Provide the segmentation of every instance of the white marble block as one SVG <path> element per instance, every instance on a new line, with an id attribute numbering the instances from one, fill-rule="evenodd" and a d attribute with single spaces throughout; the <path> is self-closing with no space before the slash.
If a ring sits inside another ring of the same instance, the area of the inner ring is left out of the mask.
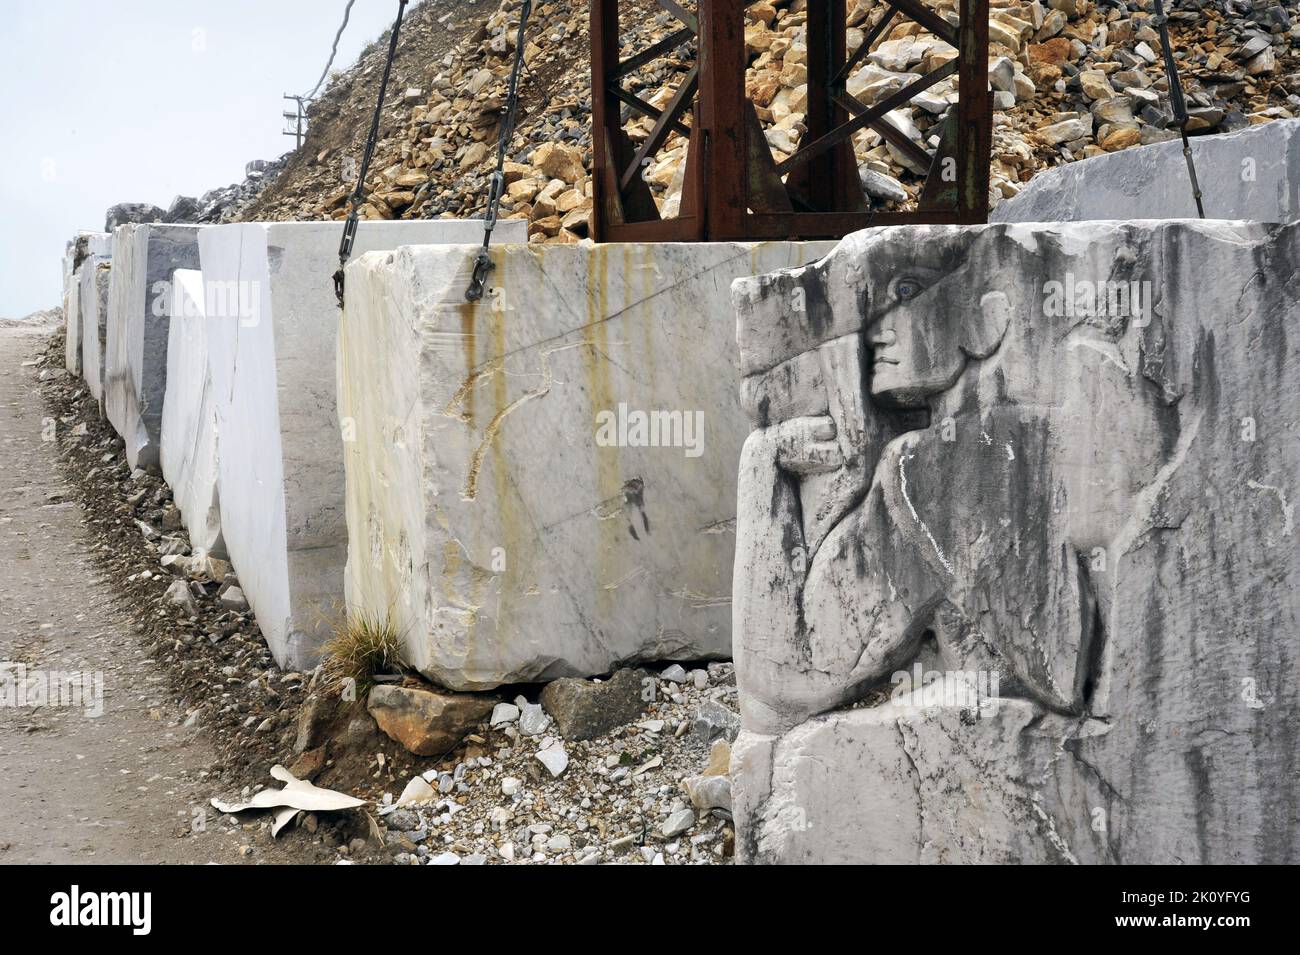
<path id="1" fill-rule="evenodd" d="M 64 293 L 63 300 L 66 335 L 65 344 L 65 368 L 74 375 L 82 375 L 86 333 L 86 304 L 92 297 L 87 277 L 92 274 L 96 263 L 111 257 L 111 236 L 106 233 L 93 233 L 83 232 L 77 234 L 68 245 L 63 261 L 64 279 Z"/>
<path id="2" fill-rule="evenodd" d="M 81 288 L 81 273 L 79 269 L 74 272 L 64 298 L 65 340 L 65 369 L 73 375 L 80 375 L 82 362 L 81 331 L 81 308 L 80 304 Z"/>
<path id="3" fill-rule="evenodd" d="M 111 255 L 92 255 L 83 263 L 79 284 L 79 306 L 82 319 L 81 326 L 82 373 L 91 395 L 99 402 L 102 414 L 109 293 L 111 281 Z"/>
<path id="4" fill-rule="evenodd" d="M 990 215 L 993 222 L 1040 222 L 1112 219 L 1121 220 L 1196 217 L 1197 210 L 1180 138 L 1170 141 L 1122 150 L 1051 168 L 1033 177 L 1014 198 L 1002 201 Z M 1191 137 L 1191 146 L 1207 218 L 1289 223 L 1300 218 L 1300 118 L 1262 123 L 1231 133 Z"/>
<path id="5" fill-rule="evenodd" d="M 335 353 L 339 314 L 333 284 L 342 223 L 239 223 L 210 227 L 199 238 L 204 286 L 209 385 L 216 417 L 220 525 L 223 543 L 270 648 L 281 665 L 293 668 L 315 665 L 317 650 L 343 611 L 343 571 L 346 558 L 343 446 L 335 400 Z M 402 222 L 361 222 L 352 254 L 407 244 L 472 243 L 482 241 L 482 222 L 433 220 Z M 523 222 L 501 222 L 496 241 L 526 241 Z"/>
<path id="6" fill-rule="evenodd" d="M 160 461 L 163 477 L 171 488 L 194 552 L 226 558 L 221 529 L 218 489 L 218 433 L 216 411 L 217 400 L 209 370 L 203 277 L 201 271 L 177 269 L 173 274 L 167 359 L 167 384 L 160 434 Z"/>
<path id="7" fill-rule="evenodd" d="M 177 268 L 198 268 L 197 238 L 203 227 L 182 225 L 126 224 L 114 230 L 104 373 L 104 406 L 110 422 L 124 440 L 127 459 L 131 467 L 156 468 L 159 462 L 159 442 L 167 369 L 168 317 L 172 272 Z"/>
<path id="8" fill-rule="evenodd" d="M 349 307 L 339 336 L 339 414 L 355 438 L 347 444 L 348 610 L 390 616 L 405 638 L 409 664 L 452 689 L 483 689 L 506 683 L 601 674 L 632 661 L 728 657 L 736 465 L 747 424 L 738 399 L 739 373 L 728 287 L 735 277 L 808 262 L 832 247 L 827 243 L 581 245 L 513 247 L 495 250 L 489 293 L 478 305 L 465 302 L 474 250 L 416 247 L 360 258 L 348 268 Z"/>

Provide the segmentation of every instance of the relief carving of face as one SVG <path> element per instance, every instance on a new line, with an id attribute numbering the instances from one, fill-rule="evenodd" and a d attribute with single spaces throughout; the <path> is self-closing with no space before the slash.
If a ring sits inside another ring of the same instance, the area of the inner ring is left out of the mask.
<path id="1" fill-rule="evenodd" d="M 925 407 L 928 398 L 954 387 L 970 358 L 984 358 L 997 348 L 1007 325 L 1007 311 L 989 295 L 976 302 L 953 297 L 960 283 L 946 283 L 947 272 L 922 266 L 904 266 L 890 279 L 872 304 L 872 310 L 878 313 L 865 330 L 870 354 L 870 396 L 884 404 L 904 408 Z"/>

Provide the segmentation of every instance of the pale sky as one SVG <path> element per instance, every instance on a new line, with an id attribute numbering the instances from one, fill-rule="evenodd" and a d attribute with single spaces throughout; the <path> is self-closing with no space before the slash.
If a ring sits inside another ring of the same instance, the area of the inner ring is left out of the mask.
<path id="1" fill-rule="evenodd" d="M 0 317 L 16 318 L 60 303 L 63 245 L 77 230 L 102 230 L 106 208 L 117 202 L 149 202 L 166 208 L 177 194 L 195 195 L 242 179 L 246 161 L 274 158 L 293 147 L 293 138 L 282 135 L 283 93 L 308 93 L 324 67 L 347 0 L 0 0 L 0 291 Z M 349 68 L 364 47 L 388 28 L 397 10 L 396 0 L 356 0 L 333 68 Z"/>

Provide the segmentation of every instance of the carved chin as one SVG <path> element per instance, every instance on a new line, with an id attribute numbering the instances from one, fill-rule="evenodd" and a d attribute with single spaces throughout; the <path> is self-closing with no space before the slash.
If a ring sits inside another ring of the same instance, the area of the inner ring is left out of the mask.
<path id="1" fill-rule="evenodd" d="M 912 408 L 924 406 L 930 397 L 951 387 L 960 373 L 960 368 L 956 374 L 920 375 L 913 370 L 898 364 L 878 363 L 873 366 L 870 388 L 872 397 L 884 404 L 902 408 Z"/>

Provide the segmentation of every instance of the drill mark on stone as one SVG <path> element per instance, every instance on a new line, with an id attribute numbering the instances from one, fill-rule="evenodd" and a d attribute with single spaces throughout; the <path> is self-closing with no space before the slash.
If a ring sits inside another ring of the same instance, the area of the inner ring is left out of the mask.
<path id="1" fill-rule="evenodd" d="M 650 523 L 645 509 L 644 498 L 644 482 L 640 477 L 630 479 L 623 484 L 623 501 L 629 516 L 628 530 L 634 540 L 641 540 L 635 525 L 638 513 L 642 527 L 645 533 L 650 534 Z"/>

